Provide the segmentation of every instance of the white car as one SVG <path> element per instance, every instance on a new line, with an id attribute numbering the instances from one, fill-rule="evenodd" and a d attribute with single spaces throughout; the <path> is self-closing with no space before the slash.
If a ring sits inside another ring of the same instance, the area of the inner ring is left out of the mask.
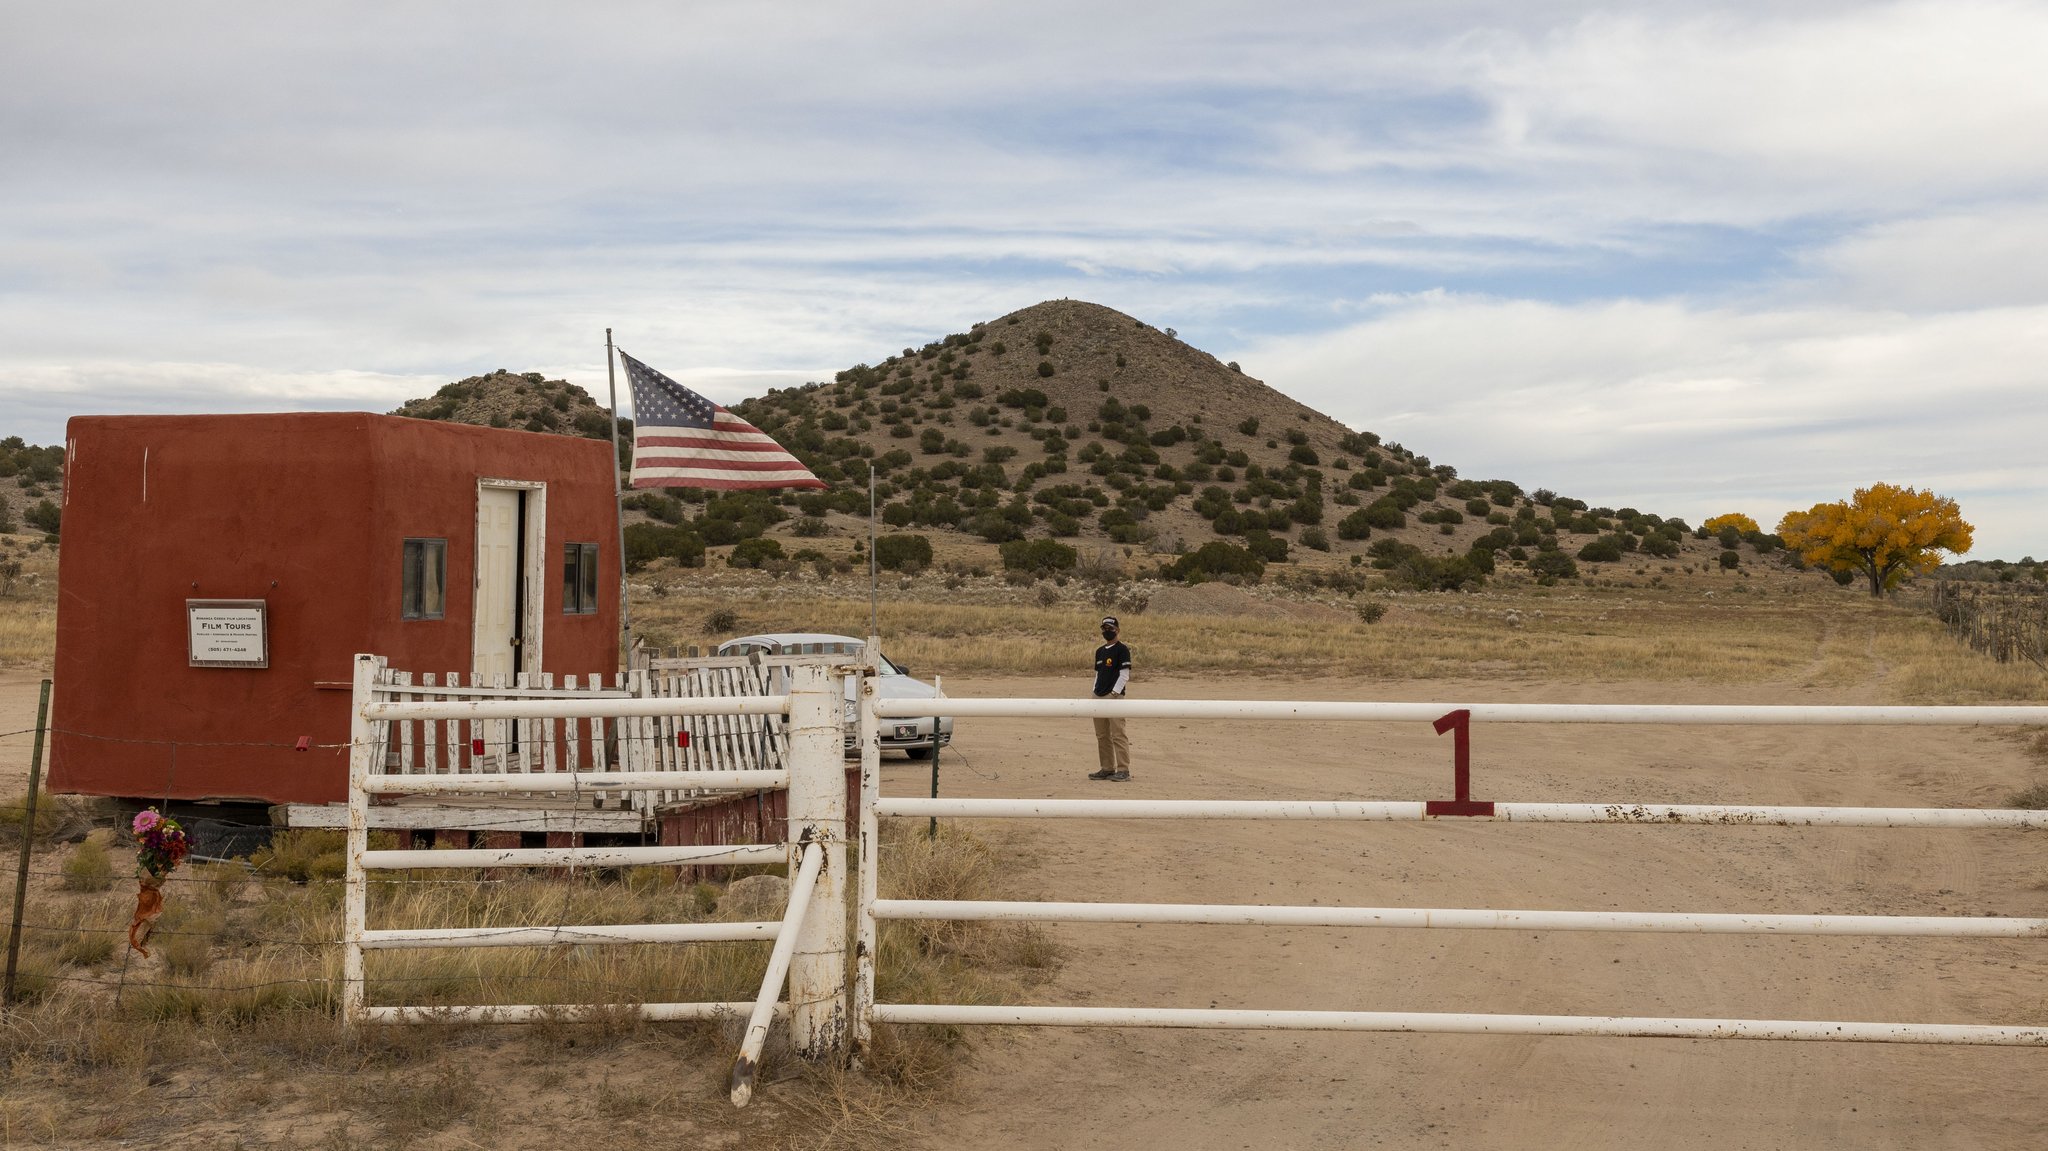
<path id="1" fill-rule="evenodd" d="M 862 657 L 865 644 L 858 638 L 822 633 L 765 633 L 734 638 L 718 646 L 715 653 L 721 656 L 827 654 Z M 884 719 L 881 724 L 880 745 L 883 750 L 902 750 L 910 759 L 925 759 L 933 755 L 935 719 L 931 716 L 906 719 Z M 884 654 L 880 655 L 877 691 L 881 698 L 933 698 L 939 693 L 933 686 L 910 676 L 907 669 L 896 664 Z M 849 681 L 847 690 L 845 747 L 851 754 L 857 747 L 857 717 L 853 683 Z M 937 746 L 951 743 L 955 723 L 950 716 L 937 718 Z"/>

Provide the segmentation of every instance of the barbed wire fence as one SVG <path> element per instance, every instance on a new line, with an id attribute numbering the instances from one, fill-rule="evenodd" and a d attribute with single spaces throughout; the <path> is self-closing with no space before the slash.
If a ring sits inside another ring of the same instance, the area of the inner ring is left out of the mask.
<path id="1" fill-rule="evenodd" d="M 2028 662 L 2048 672 L 2048 590 L 2003 584 L 1987 584 L 1953 580 L 1938 580 L 1933 583 L 1931 602 L 1933 612 L 1951 633 L 1974 649 L 2002 662 Z"/>

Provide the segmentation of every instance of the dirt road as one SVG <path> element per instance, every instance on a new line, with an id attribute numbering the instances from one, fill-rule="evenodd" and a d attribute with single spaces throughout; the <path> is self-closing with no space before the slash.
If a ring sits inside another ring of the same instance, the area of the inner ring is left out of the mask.
<path id="1" fill-rule="evenodd" d="M 2038 1147 L 2048 1141 L 2048 1108 L 2039 1103 L 2048 1050 L 1811 1043 L 1088 1029 L 1002 1029 L 976 1033 L 979 1053 L 947 1105 L 921 1116 L 924 1146 L 1048 1148 L 1597 1147 Z M 976 831 L 1015 852 L 1019 895 L 1062 899 L 1405 906 L 2048 916 L 2048 833 L 1507 825 L 985 821 Z M 2048 942 L 1099 925 L 1061 926 L 1071 958 L 1042 1001 L 1068 1004 L 1447 1011 L 2048 1024 Z M 1995 731 L 1939 728 L 1528 727 L 1474 729 L 1475 797 L 1503 800 L 1995 806 L 2039 771 L 2018 739 Z M 1450 742 L 1419 726 L 1134 721 L 1135 781 L 1092 784 L 1093 742 L 1086 723 L 974 720 L 944 760 L 942 794 L 971 796 L 1420 799 L 1450 796 Z M 1612 684 L 1555 688 L 1245 680 L 1142 683 L 1145 696 L 1660 702 L 1870 702 L 1869 692 Z M 1070 695 L 1071 681 L 949 681 L 949 694 Z M 885 760 L 885 795 L 924 794 L 929 767 Z"/>

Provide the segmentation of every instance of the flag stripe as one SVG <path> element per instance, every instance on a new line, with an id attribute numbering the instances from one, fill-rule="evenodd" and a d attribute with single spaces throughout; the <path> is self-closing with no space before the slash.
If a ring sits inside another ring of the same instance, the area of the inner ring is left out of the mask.
<path id="1" fill-rule="evenodd" d="M 772 442 L 765 443 L 737 442 L 725 437 L 700 435 L 649 434 L 635 436 L 636 449 L 642 447 L 651 449 L 668 448 L 719 450 L 735 452 L 742 456 L 753 454 L 787 453 L 781 446 Z"/>
<path id="2" fill-rule="evenodd" d="M 787 487 L 826 488 L 793 454 L 753 425 L 622 352 L 635 408 L 634 460 L 631 487 L 693 487 L 729 490 Z"/>
<path id="3" fill-rule="evenodd" d="M 706 478 L 701 476 L 684 475 L 675 477 L 661 476 L 633 480 L 632 486 L 636 488 L 664 488 L 683 487 L 712 490 L 764 490 L 805 486 L 826 487 L 823 483 L 814 479 L 809 481 L 796 481 L 779 479 L 767 480 L 739 480 Z"/>
<path id="4" fill-rule="evenodd" d="M 650 453 L 643 463 L 636 463 L 636 471 L 659 469 L 685 469 L 700 468 L 711 471 L 754 472 L 767 472 L 782 471 L 794 474 L 810 474 L 801 464 L 784 459 L 728 459 L 708 458 L 711 453 L 661 454 Z"/>

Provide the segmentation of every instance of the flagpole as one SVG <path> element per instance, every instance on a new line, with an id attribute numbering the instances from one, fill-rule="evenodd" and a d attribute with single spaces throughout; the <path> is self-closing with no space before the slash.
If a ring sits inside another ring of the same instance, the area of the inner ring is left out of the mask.
<path id="1" fill-rule="evenodd" d="M 869 546 L 871 597 L 871 615 L 869 636 L 878 638 L 877 615 L 878 583 L 878 573 L 876 549 L 876 470 L 871 462 L 870 469 L 870 535 Z"/>
<path id="2" fill-rule="evenodd" d="M 627 589 L 623 526 L 622 490 L 619 459 L 619 417 L 616 392 L 615 361 L 611 327 L 606 327 L 606 344 L 608 386 L 611 408 L 611 425 L 613 492 L 618 540 L 619 583 L 621 630 L 621 661 L 625 670 L 631 670 L 632 640 Z"/>

